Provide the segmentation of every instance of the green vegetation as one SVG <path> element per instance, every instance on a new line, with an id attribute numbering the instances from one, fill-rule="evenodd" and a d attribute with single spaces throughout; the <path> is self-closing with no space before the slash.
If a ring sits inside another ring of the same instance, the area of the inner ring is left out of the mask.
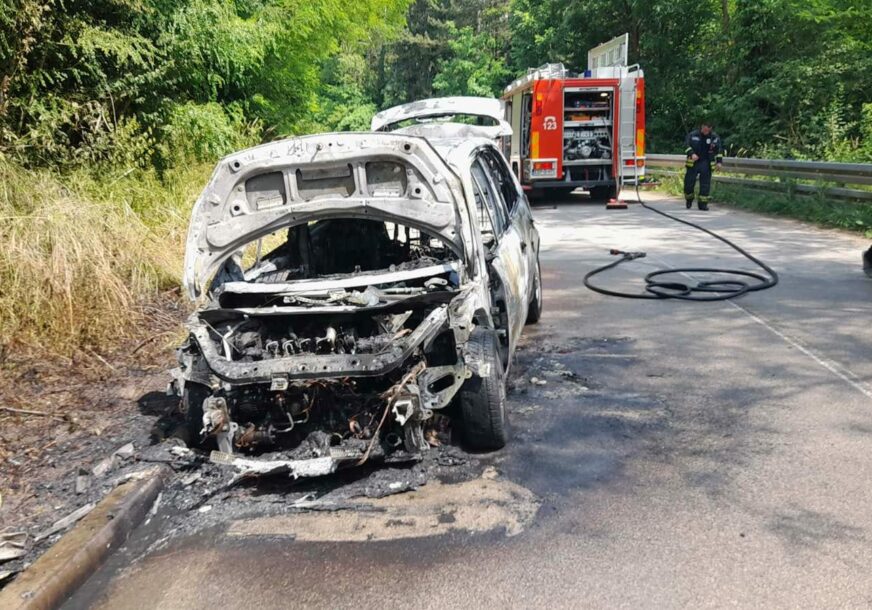
<path id="1" fill-rule="evenodd" d="M 792 196 L 776 193 L 764 193 L 731 185 L 718 185 L 715 196 L 716 200 L 742 209 L 798 219 L 829 227 L 842 229 L 864 233 L 868 237 L 872 237 L 872 205 L 865 203 L 829 200 L 817 195 L 800 195 Z"/>
<path id="2" fill-rule="evenodd" d="M 118 333 L 133 332 L 141 326 L 135 312 L 160 289 L 177 284 L 187 212 L 217 158 L 235 149 L 284 136 L 323 130 L 365 130 L 375 110 L 436 94 L 496 95 L 510 79 L 543 62 L 563 61 L 571 69 L 584 69 L 587 49 L 618 34 L 630 32 L 630 61 L 642 64 L 647 74 L 649 150 L 669 153 L 681 149 L 683 134 L 702 117 L 712 118 L 733 154 L 872 162 L 872 3 L 849 0 L 359 0 L 353 3 L 325 0 L 0 0 L 0 237 L 5 241 L 0 260 L 0 348 L 51 344 L 55 348 L 100 347 Z"/>
<path id="3" fill-rule="evenodd" d="M 547 61 L 562 61 L 575 70 L 584 68 L 587 48 L 626 31 L 630 33 L 630 61 L 642 64 L 648 76 L 649 141 L 654 152 L 669 152 L 680 148 L 682 135 L 703 116 L 714 120 L 733 153 L 846 160 L 872 160 L 872 4 L 850 0 L 591 0 L 362 0 L 358 2 L 282 0 L 0 0 L 0 151 L 27 166 L 67 167 L 98 164 L 166 168 L 194 160 L 213 161 L 215 156 L 245 144 L 313 130 L 365 128 L 372 110 L 437 94 L 496 95 L 511 78 Z"/>

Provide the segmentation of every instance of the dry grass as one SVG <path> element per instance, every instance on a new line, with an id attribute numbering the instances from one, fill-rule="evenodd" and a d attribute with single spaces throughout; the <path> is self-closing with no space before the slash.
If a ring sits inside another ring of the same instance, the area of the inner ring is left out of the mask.
<path id="1" fill-rule="evenodd" d="M 102 349 L 136 335 L 148 305 L 161 292 L 178 286 L 187 221 L 192 203 L 208 177 L 209 167 L 190 168 L 161 180 L 152 172 L 136 171 L 97 179 L 82 172 L 61 177 L 46 170 L 26 170 L 0 156 L 0 354 L 17 349 L 65 355 L 79 349 Z"/>

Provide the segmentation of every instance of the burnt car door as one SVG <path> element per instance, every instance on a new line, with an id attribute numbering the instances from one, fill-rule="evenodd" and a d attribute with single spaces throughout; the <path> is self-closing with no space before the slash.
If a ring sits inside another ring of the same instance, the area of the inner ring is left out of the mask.
<path id="1" fill-rule="evenodd" d="M 533 297 L 533 275 L 537 272 L 538 263 L 539 241 L 538 232 L 534 225 L 532 213 L 520 185 L 509 169 L 504 157 L 495 151 L 485 150 L 481 155 L 491 170 L 490 174 L 496 188 L 496 194 L 502 201 L 509 214 L 509 223 L 517 232 L 521 240 L 520 245 L 521 250 L 526 259 L 527 271 L 525 276 L 527 289 L 527 302 Z"/>
<path id="2" fill-rule="evenodd" d="M 529 275 L 529 262 L 523 246 L 523 238 L 516 225 L 512 223 L 510 214 L 494 183 L 493 170 L 487 155 L 494 153 L 491 148 L 483 147 L 476 152 L 471 168 L 476 206 L 479 212 L 483 242 L 487 251 L 488 269 L 490 276 L 490 287 L 495 322 L 500 332 L 507 363 L 526 320 L 528 304 L 527 299 Z"/>

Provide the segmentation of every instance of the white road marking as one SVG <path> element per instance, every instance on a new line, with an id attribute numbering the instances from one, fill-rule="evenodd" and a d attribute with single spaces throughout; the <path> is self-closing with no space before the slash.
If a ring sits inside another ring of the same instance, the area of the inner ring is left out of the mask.
<path id="1" fill-rule="evenodd" d="M 726 301 L 731 305 L 743 312 L 756 322 L 786 343 L 800 352 L 872 401 L 872 386 L 866 383 L 855 373 L 846 367 L 819 354 L 796 339 L 779 330 L 766 320 L 742 306 L 732 301 Z M 663 266 L 671 269 L 675 268 L 660 257 L 647 253 L 647 261 L 641 259 L 634 262 L 643 265 L 651 265 L 648 261 L 655 260 Z M 585 241 L 593 245 L 596 243 L 592 240 L 572 233 L 574 241 Z M 695 282 L 699 279 L 687 273 L 679 273 Z M 562 233 L 557 232 L 562 238 Z"/>
<path id="2" fill-rule="evenodd" d="M 819 355 L 796 339 L 779 330 L 760 316 L 732 300 L 728 300 L 727 303 L 746 314 L 753 320 L 789 345 L 795 348 L 819 365 L 867 397 L 872 401 L 872 387 L 862 381 L 860 377 L 851 370 L 836 362 Z M 676 268 L 659 257 L 648 254 L 649 258 L 653 258 L 666 267 L 672 269 Z M 681 271 L 680 274 L 694 281 L 699 279 Z"/>
<path id="3" fill-rule="evenodd" d="M 764 319 L 743 306 L 728 300 L 730 305 L 744 312 L 756 322 L 810 358 L 818 364 L 863 394 L 868 398 L 872 400 L 872 388 L 861 380 L 859 376 L 849 369 L 833 361 L 818 355 L 795 339 L 774 327 Z"/>

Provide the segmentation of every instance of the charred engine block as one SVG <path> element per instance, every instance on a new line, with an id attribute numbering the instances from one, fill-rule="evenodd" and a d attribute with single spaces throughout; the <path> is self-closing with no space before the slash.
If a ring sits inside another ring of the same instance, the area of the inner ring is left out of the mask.
<path id="1" fill-rule="evenodd" d="M 379 351 L 390 344 L 393 335 L 387 333 L 361 337 L 354 328 L 348 329 L 340 327 L 327 326 L 321 335 L 301 336 L 292 331 L 282 334 L 270 334 L 265 336 L 257 331 L 246 331 L 235 335 L 230 343 L 232 351 L 239 356 L 234 359 L 251 361 L 287 357 L 303 354 L 341 354 L 370 353 Z"/>
<path id="2" fill-rule="evenodd" d="M 255 361 L 287 357 L 304 354 L 343 354 L 376 353 L 389 346 L 410 315 L 406 314 L 375 316 L 366 320 L 347 321 L 327 320 L 319 322 L 309 322 L 303 325 L 251 320 L 236 325 L 228 324 L 221 328 L 225 358 L 235 361 Z"/>
<path id="3" fill-rule="evenodd" d="M 346 380 L 326 380 L 313 382 L 291 382 L 283 391 L 256 385 L 237 389 L 218 399 L 221 403 L 217 408 L 225 409 L 229 417 L 241 424 L 233 442 L 239 449 L 275 445 L 297 445 L 311 434 L 313 428 L 304 424 L 315 424 L 322 436 L 317 438 L 326 448 L 335 442 L 331 437 L 335 436 L 336 440 L 348 437 L 367 439 L 372 437 L 377 423 L 379 396 L 386 389 L 379 384 L 367 383 L 361 384 Z"/>

